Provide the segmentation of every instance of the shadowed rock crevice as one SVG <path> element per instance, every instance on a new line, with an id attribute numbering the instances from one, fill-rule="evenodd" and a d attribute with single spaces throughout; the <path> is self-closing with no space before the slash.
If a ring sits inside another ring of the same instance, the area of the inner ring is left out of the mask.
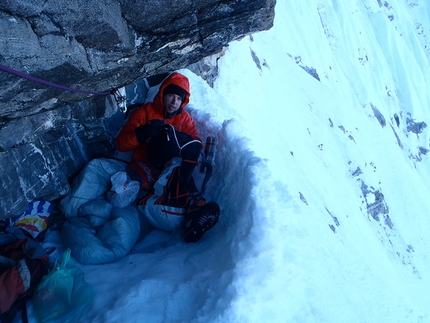
<path id="1" fill-rule="evenodd" d="M 184 0 L 180 1 L 162 0 L 147 1 L 119 0 L 88 1 L 84 0 L 5 0 L 0 2 L 0 28 L 2 32 L 0 39 L 0 64 L 15 70 L 62 86 L 96 92 L 106 92 L 146 77 L 189 67 L 212 84 L 216 77 L 216 61 L 231 41 L 236 40 L 253 33 L 271 28 L 273 24 L 275 0 Z M 105 133 L 105 120 L 115 113 L 111 105 L 105 104 L 106 97 L 64 91 L 34 82 L 0 71 L 0 195 L 0 218 L 18 214 L 25 210 L 29 201 L 37 199 L 55 199 L 69 192 L 68 180 L 92 158 L 111 155 L 114 147 Z"/>

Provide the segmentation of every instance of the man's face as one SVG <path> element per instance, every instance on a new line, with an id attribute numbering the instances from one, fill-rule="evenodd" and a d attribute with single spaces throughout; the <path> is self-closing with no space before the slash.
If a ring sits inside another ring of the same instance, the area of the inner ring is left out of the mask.
<path id="1" fill-rule="evenodd" d="M 166 109 L 169 114 L 176 112 L 180 107 L 182 103 L 182 100 L 180 96 L 175 94 L 167 94 L 163 96 L 163 102 Z"/>

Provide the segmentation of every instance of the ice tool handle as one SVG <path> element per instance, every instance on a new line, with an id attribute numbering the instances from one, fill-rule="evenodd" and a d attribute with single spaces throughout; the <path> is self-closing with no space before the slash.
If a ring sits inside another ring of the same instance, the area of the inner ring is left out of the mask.
<path id="1" fill-rule="evenodd" d="M 216 150 L 215 145 L 215 137 L 211 136 L 208 136 L 206 142 L 205 148 L 202 159 L 201 164 L 200 171 L 201 173 L 205 173 L 205 175 L 201 188 L 200 192 L 200 196 L 203 196 L 205 192 L 208 182 L 212 175 L 213 171 L 213 166 L 212 164 L 215 157 Z"/>
<path id="2" fill-rule="evenodd" d="M 212 136 L 208 136 L 206 140 L 205 150 L 204 151 L 203 158 L 200 170 L 203 174 L 206 170 L 208 164 L 211 166 L 215 157 L 216 150 L 215 143 L 215 137 Z"/>

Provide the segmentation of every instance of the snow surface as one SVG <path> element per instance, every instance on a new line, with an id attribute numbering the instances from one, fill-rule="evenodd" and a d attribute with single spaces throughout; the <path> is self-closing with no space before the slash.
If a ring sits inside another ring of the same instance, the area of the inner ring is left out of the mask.
<path id="1" fill-rule="evenodd" d="M 181 71 L 190 78 L 192 95 L 189 108 L 196 119 L 203 138 L 210 134 L 216 135 L 217 149 L 215 173 L 208 188 L 208 197 L 219 202 L 222 210 L 220 223 L 195 244 L 186 244 L 179 241 L 151 253 L 134 253 L 112 264 L 81 266 L 96 295 L 92 309 L 68 319 L 69 322 L 412 322 L 430 322 L 430 244 L 429 133 L 422 122 L 430 122 L 429 96 L 430 76 L 429 62 L 430 2 L 423 0 L 363 0 L 339 1 L 321 0 L 291 1 L 277 0 L 274 28 L 231 44 L 219 63 L 220 74 L 213 89 L 190 71 Z M 148 244 L 170 236 L 156 231 L 140 244 Z"/>

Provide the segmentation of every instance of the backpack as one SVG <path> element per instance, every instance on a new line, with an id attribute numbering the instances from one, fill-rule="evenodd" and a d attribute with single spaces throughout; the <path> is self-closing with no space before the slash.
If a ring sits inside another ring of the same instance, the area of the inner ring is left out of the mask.
<path id="1" fill-rule="evenodd" d="M 13 321 L 18 311 L 23 310 L 23 321 L 27 321 L 26 310 L 26 301 L 32 297 L 35 289 L 44 275 L 48 274 L 48 265 L 49 259 L 47 253 L 39 243 L 22 233 L 21 229 L 15 229 L 21 231 L 20 235 L 8 232 L 3 232 L 1 236 L 0 255 L 0 322 L 4 323 Z"/>
<path id="2" fill-rule="evenodd" d="M 139 207 L 152 226 L 156 228 L 168 231 L 173 231 L 181 225 L 188 205 L 181 205 L 178 201 L 176 194 L 176 190 L 179 176 L 179 167 L 181 162 L 181 158 L 175 157 L 168 166 L 164 168 L 158 179 L 154 185 L 151 193 L 140 200 Z"/>
<path id="3" fill-rule="evenodd" d="M 176 157 L 171 160 L 169 165 L 165 167 L 155 183 L 150 194 L 146 196 L 139 201 L 139 206 L 145 216 L 151 224 L 156 228 L 168 231 L 175 231 L 184 221 L 190 201 L 189 197 L 195 201 L 204 200 L 203 196 L 208 182 L 212 175 L 213 169 L 212 165 L 215 155 L 215 138 L 212 136 L 208 136 L 206 142 L 204 153 L 202 153 L 200 172 L 205 174 L 201 186 L 200 190 L 198 190 L 192 178 L 187 196 L 178 196 L 177 192 L 177 188 L 179 177 L 179 169 L 181 162 L 181 158 Z"/>

